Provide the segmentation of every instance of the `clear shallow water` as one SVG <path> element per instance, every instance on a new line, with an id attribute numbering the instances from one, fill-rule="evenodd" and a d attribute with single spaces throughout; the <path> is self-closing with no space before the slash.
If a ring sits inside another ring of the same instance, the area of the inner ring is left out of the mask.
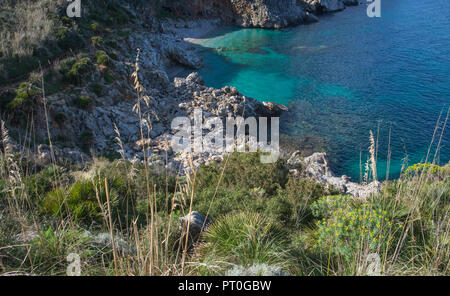
<path id="1" fill-rule="evenodd" d="M 339 174 L 346 174 L 358 181 L 360 177 L 360 151 L 363 164 L 367 158 L 370 129 L 376 134 L 379 126 L 378 174 L 380 178 L 386 177 L 386 164 L 390 129 L 392 154 L 390 169 L 390 177 L 397 177 L 405 159 L 411 164 L 424 160 L 440 113 L 445 117 L 450 104 L 450 0 L 382 0 L 382 18 L 368 18 L 365 11 L 367 6 L 351 7 L 342 12 L 321 17 L 320 22 L 279 31 L 248 29 L 226 28 L 203 40 L 201 53 L 207 66 L 200 71 L 207 85 L 217 87 L 232 85 L 245 95 L 263 101 L 273 101 L 289 106 L 290 111 L 280 118 L 281 132 L 289 136 L 299 148 L 309 151 L 328 151 L 334 171 Z M 450 161 L 450 133 L 448 127 L 444 134 L 438 156 L 441 164 Z"/>

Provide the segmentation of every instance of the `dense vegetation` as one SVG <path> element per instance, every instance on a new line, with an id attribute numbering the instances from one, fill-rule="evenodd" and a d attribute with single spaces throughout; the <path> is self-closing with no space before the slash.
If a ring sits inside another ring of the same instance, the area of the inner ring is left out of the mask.
<path id="1" fill-rule="evenodd" d="M 65 257 L 72 252 L 80 255 L 83 275 L 115 275 L 245 274 L 257 273 L 266 274 L 318 275 L 363 275 L 367 273 L 367 255 L 372 254 L 379 256 L 381 274 L 399 275 L 404 274 L 449 274 L 449 226 L 450 168 L 427 165 L 417 165 L 409 168 L 399 180 L 386 183 L 381 193 L 364 200 L 338 194 L 335 190 L 306 179 L 290 177 L 287 170 L 283 159 L 274 164 L 260 164 L 258 154 L 232 154 L 222 163 L 205 166 L 191 175 L 182 177 L 167 173 L 164 168 L 134 164 L 124 160 L 108 161 L 101 158 L 83 166 L 40 165 L 9 152 L 8 144 L 5 140 L 1 161 L 0 204 L 0 263 L 1 272 L 23 272 L 37 274 L 65 275 L 68 263 Z M 192 248 L 186 247 L 178 219 L 193 210 L 209 215 L 213 223 Z"/>
<path id="2" fill-rule="evenodd" d="M 67 255 L 74 253 L 80 255 L 82 275 L 205 275 L 220 274 L 365 275 L 371 262 L 368 258 L 379 258 L 379 272 L 386 275 L 449 275 L 450 241 L 449 198 L 450 168 L 427 164 L 418 164 L 405 170 L 400 179 L 385 183 L 381 193 L 364 200 L 340 194 L 335 189 L 304 178 L 293 178 L 284 159 L 274 164 L 260 164 L 258 154 L 232 154 L 221 163 L 204 166 L 187 176 L 178 176 L 164 168 L 131 162 L 124 159 L 109 160 L 100 158 L 86 164 L 56 163 L 42 163 L 24 153 L 17 151 L 10 142 L 6 127 L 2 122 L 0 152 L 0 273 L 27 273 L 39 275 L 66 275 Z M 137 20 L 115 0 L 87 1 L 88 14 L 77 22 L 66 17 L 61 1 L 5 1 L 0 14 L 0 85 L 8 85 L 0 90 L 0 108 L 11 120 L 23 124 L 25 116 L 42 97 L 42 77 L 46 95 L 87 84 L 99 97 L 103 90 L 103 84 L 113 80 L 112 60 L 118 56 L 117 41 L 125 38 Z M 193 211 L 209 216 L 213 223 L 193 246 L 187 244 L 178 219 Z M 79 109 L 88 109 L 96 104 L 96 98 L 80 94 L 72 103 Z M 87 129 L 78 138 L 86 151 L 91 146 L 93 134 Z M 58 121 L 65 121 L 64 114 L 54 114 Z M 167 12 L 158 9 L 154 14 L 165 17 Z M 137 6 L 141 1 L 127 1 Z"/>

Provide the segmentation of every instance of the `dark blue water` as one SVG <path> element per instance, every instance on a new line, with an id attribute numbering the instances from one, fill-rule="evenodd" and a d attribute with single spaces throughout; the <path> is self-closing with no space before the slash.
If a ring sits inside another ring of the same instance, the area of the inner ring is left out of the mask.
<path id="1" fill-rule="evenodd" d="M 329 154 L 335 171 L 339 174 L 346 174 L 359 181 L 361 152 L 363 166 L 367 158 L 370 130 L 378 139 L 378 176 L 383 179 L 386 175 L 389 136 L 391 132 L 391 150 L 390 177 L 397 177 L 404 163 L 411 164 L 423 161 L 426 157 L 437 121 L 442 111 L 441 126 L 450 105 L 450 0 L 382 0 L 382 18 L 367 18 L 366 6 L 350 7 L 342 12 L 321 17 L 320 22 L 280 31 L 228 28 L 214 34 L 201 42 L 206 67 L 200 71 L 208 86 L 219 87 L 231 84 L 244 94 L 262 101 L 273 101 L 287 105 L 291 111 L 280 118 L 281 131 L 293 141 L 289 144 L 308 152 L 326 150 Z M 450 161 L 450 135 L 448 128 L 444 133 L 437 159 L 441 164 Z M 432 145 L 431 161 L 437 145 Z"/>

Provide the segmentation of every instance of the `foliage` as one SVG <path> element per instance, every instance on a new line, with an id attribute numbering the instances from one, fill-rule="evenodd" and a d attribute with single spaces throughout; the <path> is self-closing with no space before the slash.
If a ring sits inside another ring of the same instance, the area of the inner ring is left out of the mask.
<path id="1" fill-rule="evenodd" d="M 108 56 L 105 51 L 99 50 L 96 54 L 96 60 L 97 64 L 101 65 L 106 66 L 110 65 L 110 60 Z"/>
<path id="2" fill-rule="evenodd" d="M 13 100 L 9 103 L 8 103 L 7 107 L 11 109 L 14 109 L 26 106 L 33 104 L 33 100 L 32 99 L 40 93 L 38 89 L 32 87 L 31 83 L 27 82 L 22 82 L 18 87 L 16 91 L 16 95 Z"/>
<path id="3" fill-rule="evenodd" d="M 65 75 L 67 79 L 71 82 L 76 83 L 80 83 L 86 75 L 90 72 L 92 68 L 91 59 L 87 57 L 83 58 L 82 58 L 73 64 L 71 68 Z"/>
<path id="4" fill-rule="evenodd" d="M 95 102 L 95 100 L 88 96 L 84 95 L 82 95 L 74 101 L 75 106 L 76 106 L 81 109 L 85 110 L 92 106 Z"/>
<path id="5" fill-rule="evenodd" d="M 370 204 L 365 203 L 359 205 L 349 196 L 344 196 L 339 195 L 324 197 L 320 199 L 311 206 L 315 217 L 323 217 L 317 223 L 317 247 L 331 252 L 337 255 L 343 256 L 348 262 L 352 262 L 361 249 L 366 249 L 370 252 L 385 251 L 393 242 L 394 235 L 398 234 L 402 227 L 401 223 L 393 223 L 388 217 L 388 212 L 373 208 Z"/>
<path id="6" fill-rule="evenodd" d="M 240 212 L 226 215 L 212 225 L 208 231 L 204 236 L 205 243 L 199 246 L 198 252 L 205 267 L 202 271 L 207 274 L 212 273 L 221 273 L 233 265 L 251 266 L 256 263 L 262 263 L 270 265 L 284 266 L 288 265 L 285 255 L 287 250 L 283 240 L 280 236 L 278 226 L 270 220 L 256 213 Z"/>
<path id="7" fill-rule="evenodd" d="M 102 45 L 103 43 L 103 38 L 100 36 L 93 36 L 92 38 L 91 36 L 92 45 L 97 47 Z"/>

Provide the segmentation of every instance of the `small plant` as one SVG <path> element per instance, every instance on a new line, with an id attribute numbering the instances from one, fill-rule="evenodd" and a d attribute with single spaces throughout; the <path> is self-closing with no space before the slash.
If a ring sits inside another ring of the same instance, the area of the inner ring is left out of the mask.
<path id="1" fill-rule="evenodd" d="M 370 204 L 364 203 L 359 206 L 355 200 L 350 196 L 327 196 L 320 199 L 311 206 L 314 217 L 323 217 L 317 223 L 317 230 L 315 234 L 317 241 L 316 247 L 326 251 L 330 250 L 333 254 L 344 257 L 347 262 L 352 262 L 360 252 L 375 252 L 379 250 L 385 251 L 393 242 L 394 236 L 402 227 L 400 223 L 394 223 L 390 218 L 387 211 L 379 209 L 374 209 Z"/>
<path id="2" fill-rule="evenodd" d="M 27 82 L 22 82 L 18 87 L 16 91 L 16 95 L 12 101 L 7 104 L 7 107 L 11 109 L 15 109 L 21 107 L 32 104 L 32 98 L 37 95 L 39 94 L 39 90 L 33 87 L 31 83 Z"/>
<path id="3" fill-rule="evenodd" d="M 92 106 L 95 102 L 95 100 L 90 97 L 86 95 L 82 95 L 74 101 L 75 106 L 76 106 L 81 109 L 86 110 Z"/>
<path id="4" fill-rule="evenodd" d="M 103 77 L 104 77 L 105 82 L 106 84 L 110 84 L 113 83 L 115 79 L 113 75 L 108 72 L 106 72 Z"/>
<path id="5" fill-rule="evenodd" d="M 94 93 L 99 97 L 102 96 L 103 86 L 101 84 L 95 83 L 91 85 L 91 88 Z"/>
<path id="6" fill-rule="evenodd" d="M 422 174 L 430 174 L 434 176 L 444 176 L 446 173 L 446 168 L 449 172 L 448 168 L 429 163 L 417 163 L 407 168 L 404 173 L 405 176 L 410 177 L 418 176 Z"/>
<path id="7" fill-rule="evenodd" d="M 84 151 L 88 151 L 89 149 L 93 144 L 94 140 L 94 136 L 91 130 L 86 130 L 82 132 L 80 136 L 80 141 L 82 145 L 82 147 Z"/>
<path id="8" fill-rule="evenodd" d="M 76 32 L 71 30 L 70 28 L 63 26 L 61 27 L 56 27 L 54 30 L 54 34 L 56 38 L 56 41 L 58 45 L 62 50 L 77 49 L 83 47 L 85 44 L 83 39 Z"/>
<path id="9" fill-rule="evenodd" d="M 110 59 L 108 55 L 107 55 L 105 51 L 99 50 L 96 54 L 96 60 L 97 64 L 101 65 L 106 66 L 110 65 Z"/>
<path id="10" fill-rule="evenodd" d="M 112 48 L 117 48 L 118 46 L 117 41 L 113 39 L 109 39 L 106 43 L 106 45 Z"/>
<path id="11" fill-rule="evenodd" d="M 75 253 L 85 260 L 87 259 L 90 246 L 91 238 L 82 229 L 72 228 L 57 230 L 51 227 L 49 227 L 40 232 L 39 236 L 31 242 L 29 250 L 30 261 L 38 271 L 48 274 L 55 275 L 66 275 L 67 265 L 67 256 L 71 253 Z"/>
<path id="12" fill-rule="evenodd" d="M 218 274 L 226 271 L 231 264 L 240 265 L 245 267 L 249 267 L 258 263 L 281 267 L 288 265 L 285 256 L 287 250 L 280 235 L 278 227 L 270 220 L 256 213 L 241 212 L 227 215 L 223 217 L 212 225 L 204 235 L 205 243 L 199 246 L 198 252 L 201 254 L 205 266 L 220 266 L 219 270 L 224 270 Z M 207 268 L 204 273 L 208 274 L 212 271 Z"/>
<path id="13" fill-rule="evenodd" d="M 55 113 L 54 118 L 55 122 L 61 125 L 65 122 L 67 118 L 65 114 L 60 112 L 56 114 Z"/>
<path id="14" fill-rule="evenodd" d="M 71 82 L 76 83 L 80 83 L 87 74 L 91 71 L 92 67 L 92 63 L 90 59 L 91 58 L 86 57 L 85 58 L 81 58 L 81 59 L 74 63 L 70 70 L 66 73 L 66 78 Z"/>
<path id="15" fill-rule="evenodd" d="M 101 30 L 101 26 L 96 22 L 94 22 L 90 24 L 90 29 L 94 32 L 100 32 Z"/>
<path id="16" fill-rule="evenodd" d="M 92 45 L 95 46 L 101 46 L 103 43 L 103 38 L 99 36 L 93 36 L 92 38 L 91 36 Z"/>
<path id="17" fill-rule="evenodd" d="M 69 57 L 61 60 L 57 64 L 54 69 L 58 72 L 63 75 L 65 75 L 70 71 L 72 67 L 77 61 L 77 59 L 73 57 Z"/>

